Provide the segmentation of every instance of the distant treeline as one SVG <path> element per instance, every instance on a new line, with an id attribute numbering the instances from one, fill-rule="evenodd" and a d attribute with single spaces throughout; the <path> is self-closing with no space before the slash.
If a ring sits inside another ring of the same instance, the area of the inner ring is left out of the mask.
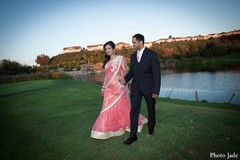
<path id="1" fill-rule="evenodd" d="M 30 67 L 32 66 L 24 65 L 23 65 L 16 61 L 12 61 L 8 59 L 3 59 L 2 61 L 1 59 L 0 66 L 0 75 L 9 75 L 24 74 L 24 73 L 29 74 L 36 71 L 36 68 Z"/>
<path id="2" fill-rule="evenodd" d="M 219 38 L 211 38 L 207 40 L 186 41 L 182 41 L 166 43 L 159 43 L 161 44 L 154 43 L 151 48 L 153 50 L 157 52 L 161 58 L 173 58 L 194 57 L 198 56 L 206 58 L 221 56 L 238 52 L 240 51 L 240 34 L 236 35 L 222 36 Z"/>

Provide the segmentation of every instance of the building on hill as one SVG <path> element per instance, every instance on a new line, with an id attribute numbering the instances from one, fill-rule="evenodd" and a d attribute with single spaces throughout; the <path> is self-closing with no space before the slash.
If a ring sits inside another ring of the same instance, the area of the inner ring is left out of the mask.
<path id="1" fill-rule="evenodd" d="M 98 50 L 103 50 L 103 44 L 98 44 L 96 45 L 88 45 L 87 48 L 89 51 Z M 130 46 L 128 43 L 120 42 L 116 44 L 116 49 L 121 49 L 123 47 L 129 48 Z"/>
<path id="2" fill-rule="evenodd" d="M 167 38 L 163 38 L 158 40 L 153 41 L 153 43 L 165 43 L 169 42 L 182 41 L 191 41 L 202 40 L 206 40 L 210 38 L 220 38 L 222 36 L 227 36 L 240 34 L 240 30 L 235 30 L 233 31 L 227 32 L 217 33 L 209 34 L 204 36 L 200 35 L 196 36 L 178 37 Z"/>
<path id="3" fill-rule="evenodd" d="M 87 48 L 89 51 L 99 50 L 103 50 L 103 44 L 98 44 L 96 45 L 88 45 Z"/>
<path id="4" fill-rule="evenodd" d="M 153 41 L 153 43 L 163 43 L 167 41 L 167 38 L 163 38 Z"/>
<path id="5" fill-rule="evenodd" d="M 63 48 L 63 52 L 64 54 L 67 53 L 74 53 L 79 52 L 83 49 L 82 48 L 81 46 L 71 46 Z"/>
<path id="6" fill-rule="evenodd" d="M 227 36 L 240 34 L 240 30 L 233 30 L 235 31 L 225 32 L 209 34 L 204 36 L 201 35 L 193 36 L 179 37 L 163 38 L 153 41 L 145 42 L 144 45 L 149 48 L 150 47 L 151 47 L 153 43 L 158 43 L 158 44 L 162 43 L 166 43 L 180 41 L 191 41 L 202 40 L 206 40 L 210 38 L 219 38 L 222 36 Z M 71 47 L 67 47 L 63 48 L 63 53 L 68 53 L 79 52 L 83 49 L 82 48 L 81 46 L 69 46 Z M 102 51 L 103 49 L 103 44 L 98 44 L 94 45 L 88 45 L 87 48 L 90 51 L 98 50 Z M 123 47 L 129 48 L 132 47 L 129 43 L 121 42 L 120 42 L 116 44 L 116 49 L 120 49 Z"/>
<path id="7" fill-rule="evenodd" d="M 148 48 L 150 48 L 152 46 L 152 42 L 144 42 L 144 46 Z"/>
<path id="8" fill-rule="evenodd" d="M 120 42 L 116 44 L 116 49 L 121 49 L 122 47 L 129 48 L 130 46 L 130 44 L 124 42 Z"/>

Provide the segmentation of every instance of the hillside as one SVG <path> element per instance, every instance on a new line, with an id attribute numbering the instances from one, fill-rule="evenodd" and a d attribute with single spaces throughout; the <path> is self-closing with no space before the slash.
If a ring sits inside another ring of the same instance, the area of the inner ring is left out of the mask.
<path id="1" fill-rule="evenodd" d="M 223 35 L 215 38 L 211 38 L 204 40 L 194 40 L 176 41 L 156 43 L 156 42 L 152 43 L 150 49 L 154 50 L 159 56 L 162 62 L 163 66 L 166 66 L 173 61 L 177 60 L 177 64 L 181 65 L 184 64 L 184 61 L 186 58 L 191 60 L 192 58 L 199 57 L 203 60 L 205 59 L 207 60 L 211 58 L 234 54 L 239 54 L 240 50 L 240 34 L 235 34 L 231 35 Z M 49 64 L 52 65 L 56 65 L 61 68 L 70 68 L 70 70 L 74 68 L 80 68 L 81 65 L 90 65 L 101 64 L 103 60 L 104 56 L 104 52 L 99 50 L 91 51 L 86 50 L 82 50 L 82 51 L 74 53 L 59 54 L 59 55 L 52 57 Z M 133 48 L 122 47 L 121 49 L 117 49 L 117 54 L 125 56 L 128 61 L 129 61 L 130 54 L 134 52 Z M 240 65 L 240 59 L 237 59 L 238 62 L 234 63 L 238 66 Z M 177 66 L 176 64 L 172 65 L 169 66 Z M 194 62 L 193 64 L 198 64 Z"/>

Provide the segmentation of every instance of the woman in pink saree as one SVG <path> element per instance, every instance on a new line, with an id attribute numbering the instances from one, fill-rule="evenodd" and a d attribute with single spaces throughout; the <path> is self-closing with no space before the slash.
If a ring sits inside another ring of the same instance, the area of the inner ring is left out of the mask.
<path id="1" fill-rule="evenodd" d="M 111 41 L 104 44 L 104 49 L 106 53 L 104 62 L 103 67 L 105 70 L 105 77 L 104 82 L 102 88 L 103 102 L 101 111 L 96 121 L 95 122 L 91 131 L 91 138 L 100 139 L 107 139 L 114 136 L 119 136 L 123 135 L 126 131 L 130 131 L 130 102 L 128 90 L 128 86 L 121 85 L 118 79 L 119 75 L 127 73 L 127 66 L 123 56 L 115 55 L 115 44 Z M 138 132 L 141 132 L 143 126 L 148 120 L 144 117 L 140 113 L 138 123 Z"/>

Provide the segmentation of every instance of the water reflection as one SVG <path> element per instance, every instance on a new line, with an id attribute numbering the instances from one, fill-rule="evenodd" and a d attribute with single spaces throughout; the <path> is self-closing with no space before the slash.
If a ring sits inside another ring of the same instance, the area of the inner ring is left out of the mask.
<path id="1" fill-rule="evenodd" d="M 240 104 L 240 71 L 232 71 L 202 72 L 182 72 L 175 70 L 162 70 L 161 89 L 160 93 L 160 97 L 196 101 L 196 100 L 201 101 L 213 102 L 224 103 Z M 94 82 L 97 83 L 102 84 L 104 77 L 104 73 L 100 73 L 98 74 L 94 74 L 79 76 L 81 80 Z"/>
<path id="2" fill-rule="evenodd" d="M 207 72 L 200 72 L 182 73 L 166 70 L 168 71 L 163 71 L 162 78 L 162 85 L 161 90 L 160 97 L 166 97 L 175 99 L 192 100 L 225 103 L 240 104 L 240 72 L 236 71 L 229 71 Z"/>
<path id="3" fill-rule="evenodd" d="M 219 91 L 240 92 L 240 80 L 239 82 L 240 76 L 240 72 L 234 71 L 220 72 L 202 72 L 182 73 L 172 73 L 168 71 L 162 73 L 162 88 L 180 88 L 194 90 L 206 90 Z"/>

